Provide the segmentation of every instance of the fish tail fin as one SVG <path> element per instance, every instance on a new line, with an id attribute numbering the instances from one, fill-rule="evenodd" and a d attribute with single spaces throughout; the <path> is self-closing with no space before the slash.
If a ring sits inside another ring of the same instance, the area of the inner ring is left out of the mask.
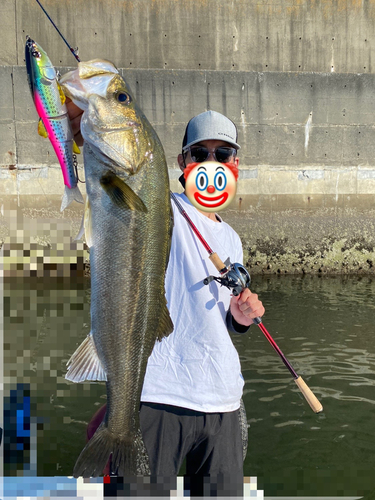
<path id="1" fill-rule="evenodd" d="M 123 477 L 142 475 L 150 475 L 149 465 L 147 452 L 142 437 L 140 428 L 136 434 L 124 437 L 116 436 L 111 433 L 105 423 L 103 422 L 98 428 L 94 435 L 84 448 L 79 456 L 75 465 L 73 473 L 74 477 L 96 477 L 102 474 L 111 455 L 111 473 Z"/>
<path id="2" fill-rule="evenodd" d="M 114 448 L 114 440 L 108 429 L 103 422 L 98 428 L 93 436 L 83 449 L 76 462 L 73 472 L 74 477 L 96 477 L 102 474 L 103 471 Z"/>
<path id="3" fill-rule="evenodd" d="M 76 185 L 75 187 L 70 189 L 66 185 L 65 188 L 61 206 L 60 210 L 61 212 L 70 205 L 73 201 L 77 201 L 79 203 L 84 203 L 84 201 L 81 193 L 78 187 Z"/>
<path id="4" fill-rule="evenodd" d="M 117 443 L 116 449 L 114 451 L 112 457 L 111 468 L 112 472 L 122 477 L 138 475 L 145 476 L 150 475 L 149 462 L 148 456 L 142 437 L 140 429 L 136 433 Z"/>

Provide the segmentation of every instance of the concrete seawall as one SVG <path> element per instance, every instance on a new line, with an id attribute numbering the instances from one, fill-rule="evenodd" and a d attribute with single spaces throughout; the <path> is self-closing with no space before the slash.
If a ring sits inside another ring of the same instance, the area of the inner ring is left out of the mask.
<path id="1" fill-rule="evenodd" d="M 176 158 L 187 121 L 202 110 L 214 109 L 229 116 L 238 125 L 241 161 L 237 197 L 223 217 L 239 232 L 243 242 L 245 259 L 253 273 L 373 273 L 375 258 L 375 164 L 374 155 L 375 77 L 371 63 L 375 37 L 375 6 L 370 2 L 346 2 L 345 6 L 322 0 L 318 3 L 286 1 L 282 10 L 279 2 L 232 2 L 230 7 L 224 2 L 203 1 L 141 0 L 136 3 L 123 0 L 103 4 L 100 0 L 67 2 L 65 9 L 58 9 L 56 0 L 47 0 L 45 6 L 69 40 L 80 44 L 80 55 L 85 58 L 106 57 L 115 62 L 132 89 L 140 105 L 158 133 L 165 148 L 172 190 L 180 191 Z M 0 176 L 1 182 L 0 203 L 3 208 L 0 230 L 1 240 L 15 228 L 5 214 L 15 213 L 23 225 L 42 216 L 43 221 L 67 224 L 73 234 L 80 224 L 83 208 L 78 205 L 60 215 L 59 208 L 63 187 L 62 176 L 50 143 L 37 135 L 37 117 L 27 84 L 23 53 L 26 33 L 32 36 L 43 46 L 61 74 L 70 69 L 73 59 L 35 2 L 6 0 L 4 8 L 8 47 L 0 57 Z M 84 179 L 82 159 L 79 159 L 79 176 Z M 227 29 L 218 30 L 224 15 Z M 80 15 L 81 30 L 73 19 Z"/>

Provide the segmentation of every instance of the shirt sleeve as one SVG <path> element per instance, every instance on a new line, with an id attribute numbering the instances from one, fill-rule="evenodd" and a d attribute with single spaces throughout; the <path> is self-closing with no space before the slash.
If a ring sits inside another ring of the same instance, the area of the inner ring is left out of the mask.
<path id="1" fill-rule="evenodd" d="M 233 317 L 229 309 L 226 316 L 226 323 L 229 333 L 242 334 L 247 333 L 249 330 L 251 325 L 249 326 L 242 325 L 237 322 Z"/>

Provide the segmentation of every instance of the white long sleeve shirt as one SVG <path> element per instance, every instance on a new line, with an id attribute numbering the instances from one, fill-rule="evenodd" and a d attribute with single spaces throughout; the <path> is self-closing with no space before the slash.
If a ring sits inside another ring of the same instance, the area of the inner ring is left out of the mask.
<path id="1" fill-rule="evenodd" d="M 239 408 L 244 382 L 241 372 L 239 357 L 230 337 L 226 325 L 226 315 L 229 308 L 231 292 L 214 281 L 207 285 L 203 284 L 203 279 L 210 275 L 218 276 L 218 272 L 208 257 L 208 253 L 172 201 L 174 213 L 174 225 L 170 257 L 165 282 L 167 304 L 174 326 L 174 331 L 160 342 L 158 340 L 148 361 L 141 401 L 168 404 L 205 412 L 229 412 Z M 191 204 L 185 194 L 175 195 L 210 247 L 216 252 L 223 262 L 229 257 L 232 262 L 242 263 L 243 256 L 240 238 L 232 228 L 224 222 L 216 222 L 197 211 Z"/>

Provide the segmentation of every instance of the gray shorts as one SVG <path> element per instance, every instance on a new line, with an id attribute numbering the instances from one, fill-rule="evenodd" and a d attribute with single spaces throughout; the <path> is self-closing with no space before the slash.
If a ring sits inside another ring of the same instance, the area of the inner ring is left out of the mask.
<path id="1" fill-rule="evenodd" d="M 191 496 L 243 496 L 243 453 L 238 411 L 223 413 L 205 413 L 175 406 L 152 403 L 142 403 L 140 411 L 140 421 L 143 438 L 149 457 L 151 474 L 154 476 L 175 479 L 186 457 L 186 474 L 184 478 L 184 489 L 189 490 Z"/>

